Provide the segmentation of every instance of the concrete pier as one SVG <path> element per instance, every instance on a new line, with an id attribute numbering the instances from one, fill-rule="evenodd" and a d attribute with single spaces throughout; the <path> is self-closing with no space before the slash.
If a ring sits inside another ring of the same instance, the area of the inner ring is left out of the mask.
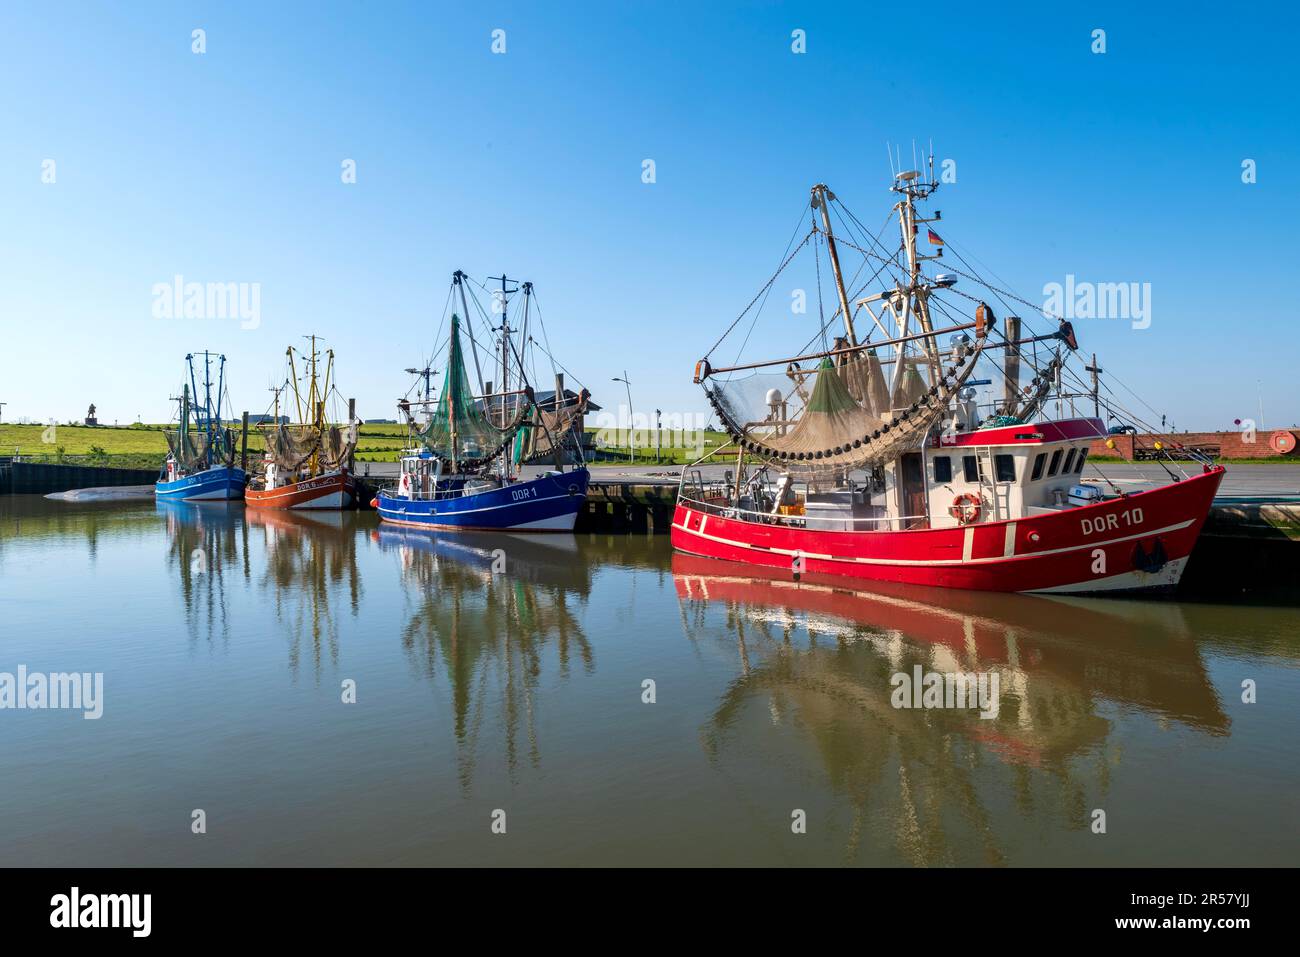
<path id="1" fill-rule="evenodd" d="M 127 469 L 91 466 L 35 463 L 0 459 L 0 494 L 43 494 L 95 487 L 110 487 L 152 484 L 158 477 L 157 471 L 152 469 Z"/>

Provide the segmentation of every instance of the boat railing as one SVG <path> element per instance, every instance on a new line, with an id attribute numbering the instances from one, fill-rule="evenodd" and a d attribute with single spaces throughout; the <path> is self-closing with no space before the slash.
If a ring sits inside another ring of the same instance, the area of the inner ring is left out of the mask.
<path id="1" fill-rule="evenodd" d="M 464 487 L 452 489 L 436 489 L 428 492 L 418 491 L 402 492 L 396 485 L 383 487 L 382 492 L 391 498 L 414 501 L 431 501 L 453 499 L 462 497 L 466 495 L 489 490 L 477 488 L 468 490 Z"/>
<path id="2" fill-rule="evenodd" d="M 679 495 L 678 503 L 694 511 L 725 518 L 756 522 L 763 524 L 806 529 L 809 516 L 805 513 L 801 514 L 774 513 L 740 508 L 723 502 L 697 500 L 684 495 Z M 911 515 L 909 516 L 849 517 L 842 520 L 851 524 L 853 530 L 896 531 L 928 527 L 928 515 Z M 830 515 L 824 517 L 813 515 L 813 522 L 838 520 Z"/>

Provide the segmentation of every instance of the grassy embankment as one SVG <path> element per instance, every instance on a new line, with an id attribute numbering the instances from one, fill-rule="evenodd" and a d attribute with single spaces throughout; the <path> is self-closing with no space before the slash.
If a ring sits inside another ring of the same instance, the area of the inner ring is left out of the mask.
<path id="1" fill-rule="evenodd" d="M 10 455 L 17 451 L 24 460 L 39 462 L 100 465 L 127 468 L 159 468 L 168 452 L 163 426 L 155 425 L 108 426 L 60 425 L 52 426 L 0 424 L 0 455 Z M 393 460 L 406 442 L 406 431 L 402 425 L 377 424 L 363 426 L 360 433 L 357 458 L 364 461 Z M 260 431 L 250 425 L 248 444 L 250 458 L 261 454 L 265 447 Z"/>
<path id="2" fill-rule="evenodd" d="M 158 468 L 168 452 L 163 426 L 134 424 L 129 426 L 37 425 L 0 424 L 0 455 L 12 455 L 16 449 L 27 461 L 100 465 L 129 468 Z M 369 424 L 362 426 L 357 453 L 358 461 L 395 461 L 407 442 L 405 426 L 395 424 Z M 592 464 L 597 466 L 642 465 L 684 465 L 695 461 L 701 454 L 696 448 L 664 447 L 659 458 L 655 458 L 653 446 L 647 449 L 639 446 L 635 458 L 629 463 L 627 448 L 605 447 L 605 456 Z M 1223 460 L 1234 465 L 1255 464 L 1300 464 L 1300 457 L 1292 456 L 1287 458 Z M 249 458 L 262 454 L 264 444 L 260 430 L 249 427 Z M 727 444 L 726 433 L 710 431 L 704 434 L 705 451 Z M 1102 464 L 1126 461 L 1116 456 L 1093 456 L 1091 460 Z M 712 461 L 734 462 L 734 449 Z"/>

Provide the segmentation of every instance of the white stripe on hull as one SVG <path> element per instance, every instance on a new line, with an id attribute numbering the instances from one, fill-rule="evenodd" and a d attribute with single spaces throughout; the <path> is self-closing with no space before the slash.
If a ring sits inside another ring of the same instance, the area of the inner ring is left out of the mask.
<path id="1" fill-rule="evenodd" d="M 351 495 L 342 491 L 338 490 L 307 501 L 289 506 L 292 510 L 331 509 L 336 510 L 351 507 Z"/>
<path id="2" fill-rule="evenodd" d="M 1167 562 L 1164 567 L 1157 572 L 1132 571 L 1112 576 L 1068 584 L 1028 590 L 1029 593 L 1081 594 L 1156 589 L 1170 589 L 1178 584 L 1188 559 L 1184 557 Z"/>
<path id="3" fill-rule="evenodd" d="M 577 512 L 510 526 L 479 526 L 459 524 L 446 524 L 389 517 L 387 513 L 381 510 L 381 517 L 384 521 L 392 524 L 441 530 L 464 531 L 493 531 L 504 532 L 529 531 L 544 532 L 549 531 L 572 532 L 575 527 Z"/>
<path id="4" fill-rule="evenodd" d="M 1102 541 L 1080 543 L 1064 547 L 1023 553 L 1009 557 L 997 556 L 978 558 L 970 558 L 972 528 L 967 526 L 963 560 L 943 559 L 910 559 L 854 557 L 811 552 L 806 550 L 771 547 L 761 549 L 767 553 L 793 556 L 799 554 L 808 559 L 876 565 L 954 567 L 985 564 L 1002 563 L 1010 567 L 1020 562 L 1087 549 L 1094 549 L 1160 535 L 1184 529 L 1193 524 L 1193 519 L 1172 525 Z M 703 532 L 703 522 L 699 530 L 693 530 L 675 522 L 672 527 L 685 533 L 735 547 L 755 549 L 753 544 Z M 868 532 L 863 534 L 907 534 L 890 532 Z"/>
<path id="5" fill-rule="evenodd" d="M 224 487 L 206 492 L 196 493 L 181 491 L 173 493 L 156 493 L 156 497 L 162 498 L 166 500 L 195 501 L 230 500 L 233 496 L 233 491 Z"/>

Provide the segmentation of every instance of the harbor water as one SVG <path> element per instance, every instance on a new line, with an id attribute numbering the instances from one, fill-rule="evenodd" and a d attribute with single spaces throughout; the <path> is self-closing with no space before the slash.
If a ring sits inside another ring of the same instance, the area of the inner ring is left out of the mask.
<path id="1" fill-rule="evenodd" d="M 103 675 L 95 708 L 0 707 L 0 748 L 7 765 L 0 801 L 0 855 L 8 865 L 1145 865 L 1290 865 L 1300 858 L 1300 712 L 1300 610 L 1283 605 L 1075 599 L 878 587 L 780 575 L 673 554 L 666 536 L 452 534 L 380 526 L 373 513 L 294 514 L 230 504 L 79 503 L 0 497 L 0 673 Z M 996 692 L 977 707 L 925 702 L 911 683 L 953 672 L 980 677 Z"/>

